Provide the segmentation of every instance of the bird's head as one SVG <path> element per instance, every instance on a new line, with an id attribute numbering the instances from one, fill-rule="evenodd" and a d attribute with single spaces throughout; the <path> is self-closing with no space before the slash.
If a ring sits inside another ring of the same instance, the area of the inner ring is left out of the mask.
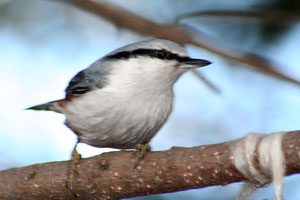
<path id="1" fill-rule="evenodd" d="M 211 62 L 203 59 L 196 59 L 189 57 L 183 46 L 169 40 L 157 39 L 150 39 L 125 46 L 114 51 L 104 57 L 103 60 L 112 63 L 114 66 L 112 71 L 119 76 L 122 75 L 126 79 L 130 81 L 143 81 L 145 82 L 150 81 L 168 83 L 173 84 L 182 74 L 190 69 L 202 67 L 211 64 Z"/>

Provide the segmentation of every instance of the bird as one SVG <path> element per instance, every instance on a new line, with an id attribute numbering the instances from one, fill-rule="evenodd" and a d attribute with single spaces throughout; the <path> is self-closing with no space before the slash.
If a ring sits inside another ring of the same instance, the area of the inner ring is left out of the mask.
<path id="1" fill-rule="evenodd" d="M 77 143 L 84 143 L 96 147 L 107 147 L 119 149 L 137 149 L 142 152 L 139 161 L 144 157 L 145 152 L 149 150 L 149 142 L 166 122 L 172 110 L 174 98 L 173 86 L 180 76 L 191 69 L 207 66 L 212 63 L 208 60 L 191 58 L 182 45 L 168 40 L 153 38 L 133 43 L 117 49 L 99 59 L 86 68 L 76 74 L 71 80 L 65 90 L 65 97 L 61 99 L 30 107 L 26 109 L 33 110 L 43 110 L 52 111 L 66 115 L 65 125 L 73 131 L 77 136 L 77 142 L 72 153 L 71 163 L 68 170 L 68 179 L 67 186 L 72 189 L 74 166 L 81 157 L 76 150 Z"/>

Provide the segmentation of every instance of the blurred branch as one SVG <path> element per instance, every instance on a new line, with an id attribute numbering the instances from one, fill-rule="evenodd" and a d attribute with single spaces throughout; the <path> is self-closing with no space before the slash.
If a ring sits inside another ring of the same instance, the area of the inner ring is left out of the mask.
<path id="1" fill-rule="evenodd" d="M 213 84 L 208 80 L 207 79 L 202 73 L 194 69 L 191 70 L 191 71 L 195 76 L 201 80 L 213 91 L 218 94 L 222 93 L 221 92 L 221 91 L 218 87 Z"/>
<path id="2" fill-rule="evenodd" d="M 183 14 L 176 17 L 175 21 L 178 22 L 183 19 L 189 18 L 200 17 L 221 17 L 222 22 L 223 21 L 230 22 L 239 20 L 243 23 L 247 23 L 251 22 L 264 24 L 267 25 L 292 25 L 298 22 L 300 22 L 300 12 L 284 11 L 277 10 L 277 11 L 272 10 L 266 11 L 268 10 L 260 11 L 238 10 L 213 10 L 211 11 L 202 11 L 190 13 Z M 251 21 L 254 20 L 256 21 Z"/>
<path id="3" fill-rule="evenodd" d="M 170 150 L 157 152 L 149 152 L 139 166 L 134 170 L 137 155 L 131 151 L 124 151 L 105 153 L 91 158 L 81 159 L 78 168 L 78 175 L 75 176 L 74 185 L 74 190 L 80 196 L 74 199 L 117 199 L 128 197 L 162 193 L 178 191 L 195 188 L 201 188 L 216 185 L 223 185 L 246 180 L 233 164 L 232 148 L 239 140 L 234 141 L 190 148 L 175 147 Z M 37 164 L 25 167 L 11 169 L 0 171 L 0 199 L 73 199 L 71 192 L 66 187 L 67 161 L 49 163 Z M 287 132 L 283 137 L 282 144 L 285 160 L 285 174 L 289 175 L 300 172 L 300 159 L 299 154 L 300 142 L 300 131 Z M 255 168 L 260 169 L 260 160 L 255 157 Z M 258 145 L 255 150 L 257 153 Z"/>
<path id="4" fill-rule="evenodd" d="M 229 48 L 222 44 L 222 46 L 215 40 L 198 31 L 193 30 L 193 34 L 191 35 L 189 28 L 185 26 L 166 24 L 158 24 L 156 23 L 116 7 L 102 3 L 97 3 L 90 0 L 58 0 L 64 2 L 96 15 L 109 21 L 119 27 L 126 28 L 141 34 L 148 35 L 152 35 L 156 37 L 170 40 L 184 45 L 189 44 L 194 45 L 228 59 L 242 63 L 247 65 L 239 65 L 242 67 L 251 67 L 272 76 L 295 84 L 300 85 L 300 81 L 290 77 L 277 70 L 275 66 L 268 59 L 240 50 Z"/>

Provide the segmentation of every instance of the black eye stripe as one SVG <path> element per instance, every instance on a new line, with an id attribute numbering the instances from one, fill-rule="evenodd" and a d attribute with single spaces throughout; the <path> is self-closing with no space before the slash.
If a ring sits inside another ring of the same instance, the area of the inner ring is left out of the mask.
<path id="1" fill-rule="evenodd" d="M 135 49 L 137 50 L 130 51 L 126 51 L 118 52 L 114 54 L 106 56 L 105 59 L 125 59 L 134 58 L 138 56 L 147 56 L 160 59 L 167 60 L 175 60 L 179 62 L 184 62 L 189 60 L 189 57 L 185 56 L 180 56 L 177 54 L 172 53 L 166 50 L 147 49 Z"/>

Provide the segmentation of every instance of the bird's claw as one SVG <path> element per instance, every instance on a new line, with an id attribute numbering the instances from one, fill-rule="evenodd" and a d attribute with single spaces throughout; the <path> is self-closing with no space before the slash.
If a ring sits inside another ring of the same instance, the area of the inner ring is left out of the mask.
<path id="1" fill-rule="evenodd" d="M 74 181 L 74 174 L 79 174 L 77 167 L 81 158 L 81 155 L 76 151 L 77 144 L 76 144 L 72 152 L 71 161 L 70 159 L 68 165 L 67 176 L 66 187 L 70 189 L 70 190 L 73 195 L 73 196 L 77 197 L 79 196 L 75 193 L 73 185 Z"/>
<path id="2" fill-rule="evenodd" d="M 149 143 L 144 143 L 146 144 L 138 144 L 136 147 L 136 151 L 134 151 L 139 153 L 139 154 L 136 162 L 134 166 L 134 169 L 136 169 L 145 156 L 147 152 L 151 151 L 151 145 L 150 147 Z"/>

